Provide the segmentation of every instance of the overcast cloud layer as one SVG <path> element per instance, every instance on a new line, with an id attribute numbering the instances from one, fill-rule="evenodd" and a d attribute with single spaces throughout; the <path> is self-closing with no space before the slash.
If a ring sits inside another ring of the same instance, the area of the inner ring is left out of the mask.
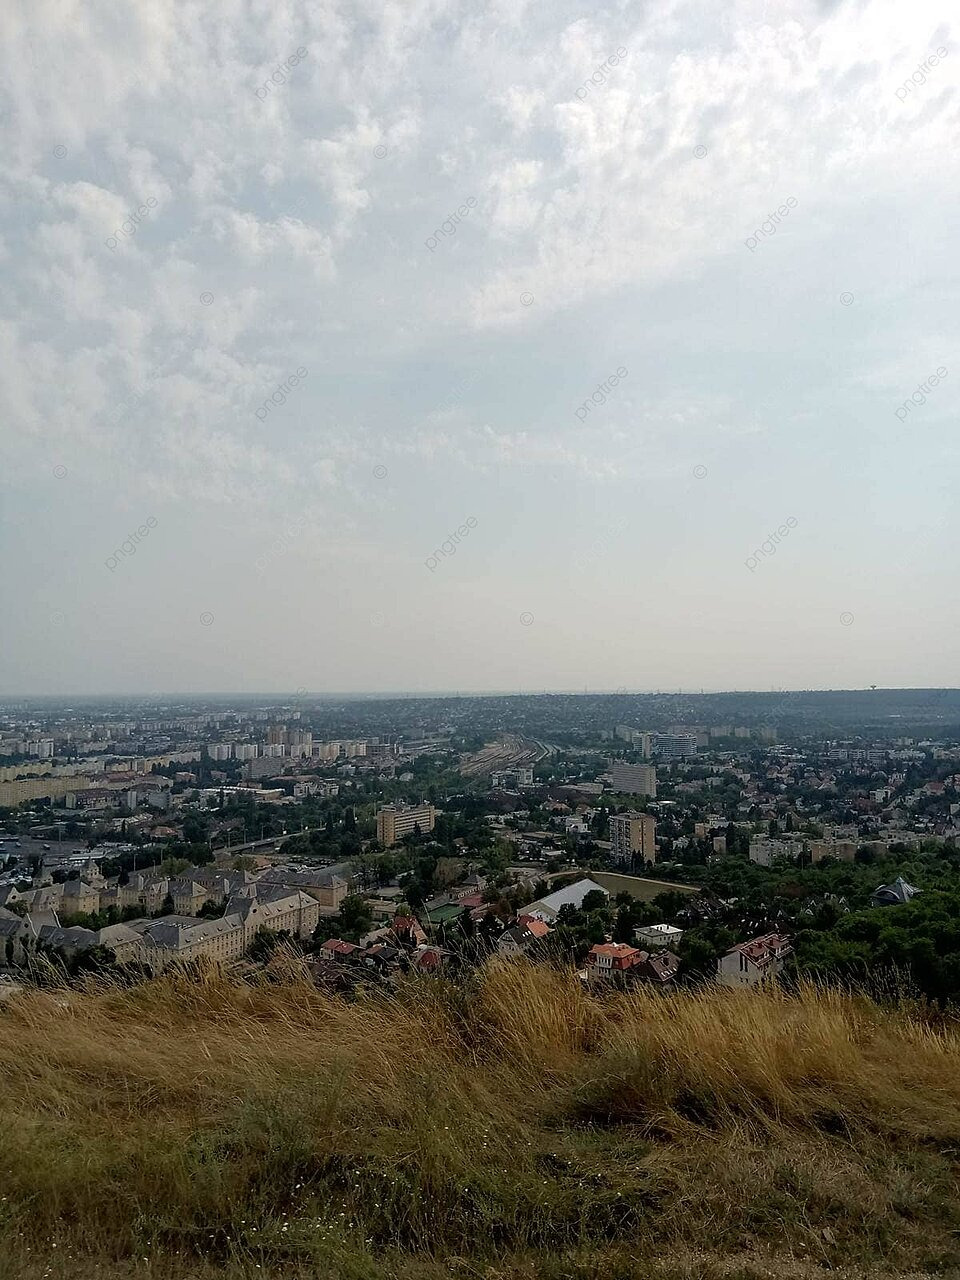
<path id="1" fill-rule="evenodd" d="M 350 3 L 8 0 L 0 12 L 0 420 L 2 424 L 3 692 L 608 688 L 932 685 L 957 684 L 958 240 L 960 45 L 951 6 L 926 0 L 607 4 Z"/>

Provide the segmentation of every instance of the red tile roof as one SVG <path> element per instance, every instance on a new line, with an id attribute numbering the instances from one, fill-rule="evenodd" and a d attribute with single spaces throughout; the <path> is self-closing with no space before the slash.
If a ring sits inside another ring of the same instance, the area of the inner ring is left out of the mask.
<path id="1" fill-rule="evenodd" d="M 325 941 L 320 949 L 330 955 L 349 955 L 359 949 L 357 945 L 338 939 L 333 938 Z"/>
<path id="2" fill-rule="evenodd" d="M 645 955 L 640 950 L 622 942 L 614 944 L 595 944 L 589 952 L 588 959 L 591 964 L 597 965 L 601 957 L 610 959 L 612 969 L 623 970 L 638 962 Z"/>
<path id="3" fill-rule="evenodd" d="M 542 938 L 553 932 L 545 922 L 532 917 L 522 918 L 522 922 L 527 930 L 537 938 Z"/>
<path id="4" fill-rule="evenodd" d="M 740 953 L 757 965 L 762 967 L 768 965 L 773 959 L 787 955 L 792 949 L 788 939 L 784 936 L 772 933 L 751 940 L 730 949 L 727 954 Z"/>

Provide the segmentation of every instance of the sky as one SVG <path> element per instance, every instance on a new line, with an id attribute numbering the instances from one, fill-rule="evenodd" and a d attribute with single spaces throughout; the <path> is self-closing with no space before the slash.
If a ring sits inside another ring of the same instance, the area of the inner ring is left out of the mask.
<path id="1" fill-rule="evenodd" d="M 960 17 L 952 4 L 897 0 L 673 0 L 576 6 L 566 0 L 396 3 L 308 0 L 5 0 L 0 18 L 0 695 L 118 692 L 813 688 L 957 685 L 960 161 Z"/>

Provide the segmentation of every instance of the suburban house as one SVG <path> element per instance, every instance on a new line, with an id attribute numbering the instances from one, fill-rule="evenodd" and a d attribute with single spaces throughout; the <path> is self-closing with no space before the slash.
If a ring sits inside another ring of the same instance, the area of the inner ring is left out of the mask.
<path id="1" fill-rule="evenodd" d="M 733 947 L 717 963 L 717 980 L 723 985 L 732 987 L 753 986 L 776 977 L 781 973 L 793 949 L 786 937 L 771 933 Z"/>
<path id="2" fill-rule="evenodd" d="M 400 946 L 413 947 L 425 944 L 427 940 L 427 936 L 423 928 L 415 917 L 408 915 L 398 915 L 394 919 L 392 927 L 393 936 Z"/>
<path id="3" fill-rule="evenodd" d="M 587 957 L 587 974 L 590 981 L 618 979 L 624 981 L 628 970 L 632 967 L 641 954 L 640 950 L 625 943 L 605 943 L 593 945 Z"/>
<path id="4" fill-rule="evenodd" d="M 647 982 L 653 985 L 666 986 L 676 979 L 680 965 L 680 958 L 670 951 L 662 949 L 652 953 L 641 951 L 640 957 L 633 967 L 632 976 L 638 980 Z"/>
<path id="5" fill-rule="evenodd" d="M 325 941 L 321 946 L 318 953 L 320 959 L 326 961 L 344 961 L 350 959 L 361 950 L 357 945 L 340 939 L 332 938 Z"/>
<path id="6" fill-rule="evenodd" d="M 552 931 L 548 925 L 539 919 L 525 914 L 518 919 L 516 924 L 504 930 L 497 942 L 497 948 L 501 955 L 512 956 L 523 955 Z"/>
<path id="7" fill-rule="evenodd" d="M 635 928 L 634 935 L 637 942 L 654 949 L 678 946 L 683 936 L 683 930 L 666 924 L 657 924 L 649 926 L 639 926 Z"/>
<path id="8" fill-rule="evenodd" d="M 679 958 L 671 952 L 662 950 L 654 954 L 631 946 L 625 943 L 606 943 L 593 945 L 587 957 L 586 975 L 589 982 L 613 981 L 625 986 L 627 982 L 646 982 L 663 987 L 675 980 L 679 967 Z"/>
<path id="9" fill-rule="evenodd" d="M 435 973 L 441 970 L 452 957 L 452 952 L 439 946 L 433 945 L 425 945 L 418 947 L 412 958 L 414 971 L 425 973 Z"/>

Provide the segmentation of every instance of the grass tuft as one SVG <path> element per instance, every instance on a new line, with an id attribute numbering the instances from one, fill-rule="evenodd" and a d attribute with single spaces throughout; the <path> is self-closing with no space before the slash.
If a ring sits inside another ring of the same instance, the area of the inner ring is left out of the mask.
<path id="1" fill-rule="evenodd" d="M 732 1275 L 943 1274 L 959 1267 L 960 1039 L 954 1026 L 907 1004 L 883 1009 L 866 998 L 806 986 L 797 991 L 587 994 L 572 975 L 526 964 L 494 962 L 466 985 L 411 980 L 395 993 L 345 1002 L 316 992 L 299 964 L 283 962 L 256 983 L 232 980 L 211 966 L 126 989 L 104 983 L 32 993 L 5 1003 L 0 1013 L 0 1258 L 16 1276 L 192 1279 L 217 1276 L 467 1277 Z"/>

